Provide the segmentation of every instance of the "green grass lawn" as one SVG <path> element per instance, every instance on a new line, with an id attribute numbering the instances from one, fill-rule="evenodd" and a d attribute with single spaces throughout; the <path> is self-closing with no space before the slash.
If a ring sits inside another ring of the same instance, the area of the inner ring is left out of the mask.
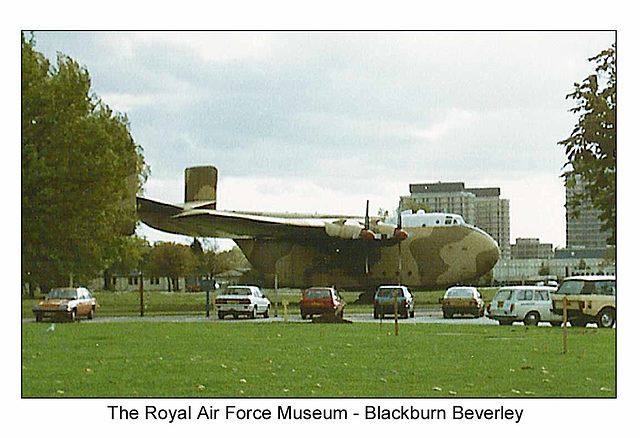
<path id="1" fill-rule="evenodd" d="M 56 324 L 54 331 L 46 332 L 48 324 L 22 324 L 22 396 L 27 397 L 410 397 L 616 397 L 615 330 L 569 328 L 569 352 L 562 355 L 562 328 L 513 326 L 475 326 L 435 324 L 402 324 L 398 337 L 394 336 L 392 323 L 331 324 L 258 322 L 214 322 L 120 322 Z"/>

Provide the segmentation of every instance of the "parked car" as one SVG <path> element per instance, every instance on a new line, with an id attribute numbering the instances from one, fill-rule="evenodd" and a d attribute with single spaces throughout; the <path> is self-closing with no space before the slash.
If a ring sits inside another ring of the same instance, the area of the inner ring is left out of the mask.
<path id="1" fill-rule="evenodd" d="M 271 305 L 269 299 L 264 296 L 260 289 L 256 286 L 234 285 L 229 287 L 220 295 L 215 298 L 215 309 L 218 313 L 218 318 L 223 320 L 226 315 L 231 314 L 236 320 L 240 314 L 245 315 L 254 320 L 258 314 L 262 314 L 264 318 L 269 318 L 269 313 Z"/>
<path id="2" fill-rule="evenodd" d="M 484 315 L 484 309 L 485 305 L 482 297 L 478 290 L 474 287 L 466 286 L 458 286 L 449 288 L 445 293 L 444 297 L 439 300 L 442 307 L 444 318 L 449 318 L 456 314 L 470 314 L 476 317 L 480 317 Z"/>
<path id="3" fill-rule="evenodd" d="M 398 305 L 397 303 L 398 314 L 404 318 L 415 317 L 414 306 L 414 299 L 410 291 L 406 286 L 396 285 L 382 285 L 377 288 L 374 298 L 374 302 L 373 315 L 376 319 L 385 317 L 383 316 L 389 313 L 394 314 L 395 297 L 397 293 Z"/>
<path id="4" fill-rule="evenodd" d="M 502 325 L 508 325 L 520 320 L 526 325 L 538 325 L 539 322 L 549 322 L 556 327 L 562 324 L 562 317 L 552 312 L 551 294 L 557 290 L 553 287 L 535 286 L 513 286 L 500 288 L 496 293 L 492 301 L 487 307 L 487 316 L 498 321 Z"/>
<path id="5" fill-rule="evenodd" d="M 54 288 L 46 295 L 44 299 L 33 305 L 32 309 L 35 315 L 36 321 L 41 321 L 45 318 L 61 321 L 67 320 L 74 321 L 79 317 L 93 318 L 95 310 L 98 305 L 96 300 L 87 288 L 83 287 L 68 287 L 64 288 Z"/>
<path id="6" fill-rule="evenodd" d="M 596 275 L 594 276 L 578 276 L 566 277 L 561 283 L 556 293 L 552 295 L 552 303 L 553 312 L 559 315 L 563 315 L 564 309 L 564 299 L 567 299 L 567 318 L 571 325 L 584 327 L 591 322 L 595 322 L 599 327 L 612 328 L 616 320 L 616 277 L 609 275 Z"/>
<path id="7" fill-rule="evenodd" d="M 307 316 L 319 315 L 326 316 L 334 316 L 341 319 L 343 316 L 344 308 L 346 303 L 338 293 L 335 288 L 329 287 L 314 287 L 303 290 L 302 299 L 300 303 L 300 310 L 302 319 L 306 319 Z"/>

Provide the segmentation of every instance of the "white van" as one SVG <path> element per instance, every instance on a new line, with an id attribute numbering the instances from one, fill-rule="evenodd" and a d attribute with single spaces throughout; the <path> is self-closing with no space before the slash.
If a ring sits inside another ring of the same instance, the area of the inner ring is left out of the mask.
<path id="1" fill-rule="evenodd" d="M 562 325 L 562 315 L 553 314 L 552 307 L 551 294 L 557 290 L 553 287 L 535 286 L 512 286 L 499 289 L 487 309 L 487 316 L 498 321 L 502 325 L 509 325 L 516 321 L 522 321 L 526 325 L 536 325 L 540 322 L 549 322 L 556 327 Z"/>

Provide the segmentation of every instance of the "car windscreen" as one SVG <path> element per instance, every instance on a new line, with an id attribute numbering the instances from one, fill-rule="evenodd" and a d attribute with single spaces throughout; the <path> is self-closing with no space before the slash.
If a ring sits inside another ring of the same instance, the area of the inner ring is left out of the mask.
<path id="1" fill-rule="evenodd" d="M 76 297 L 76 290 L 74 289 L 54 289 L 47 295 L 47 299 L 75 299 Z"/>
<path id="2" fill-rule="evenodd" d="M 493 299 L 495 301 L 506 301 L 510 299 L 513 291 L 510 289 L 506 289 L 504 290 L 499 290 L 496 294 Z"/>
<path id="3" fill-rule="evenodd" d="M 580 280 L 568 280 L 563 282 L 558 290 L 558 294 L 572 295 L 576 295 L 581 293 L 584 287 L 584 281 Z"/>
<path id="4" fill-rule="evenodd" d="M 304 296 L 305 298 L 310 299 L 330 298 L 330 290 L 322 289 L 310 289 L 305 291 Z"/>
<path id="5" fill-rule="evenodd" d="M 456 288 L 454 289 L 449 289 L 445 294 L 445 298 L 471 298 L 474 296 L 473 291 L 473 289 L 463 288 Z"/>

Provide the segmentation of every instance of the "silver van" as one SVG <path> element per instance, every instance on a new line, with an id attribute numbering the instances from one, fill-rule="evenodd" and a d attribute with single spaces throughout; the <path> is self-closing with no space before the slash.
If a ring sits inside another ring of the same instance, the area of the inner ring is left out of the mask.
<path id="1" fill-rule="evenodd" d="M 499 321 L 500 325 L 509 325 L 516 321 L 522 321 L 526 325 L 536 325 L 540 322 L 549 322 L 556 327 L 562 325 L 562 316 L 553 313 L 552 308 L 551 294 L 557 290 L 553 287 L 535 286 L 511 286 L 499 289 L 493 298 L 492 302 L 487 306 L 487 316 L 492 319 Z"/>

